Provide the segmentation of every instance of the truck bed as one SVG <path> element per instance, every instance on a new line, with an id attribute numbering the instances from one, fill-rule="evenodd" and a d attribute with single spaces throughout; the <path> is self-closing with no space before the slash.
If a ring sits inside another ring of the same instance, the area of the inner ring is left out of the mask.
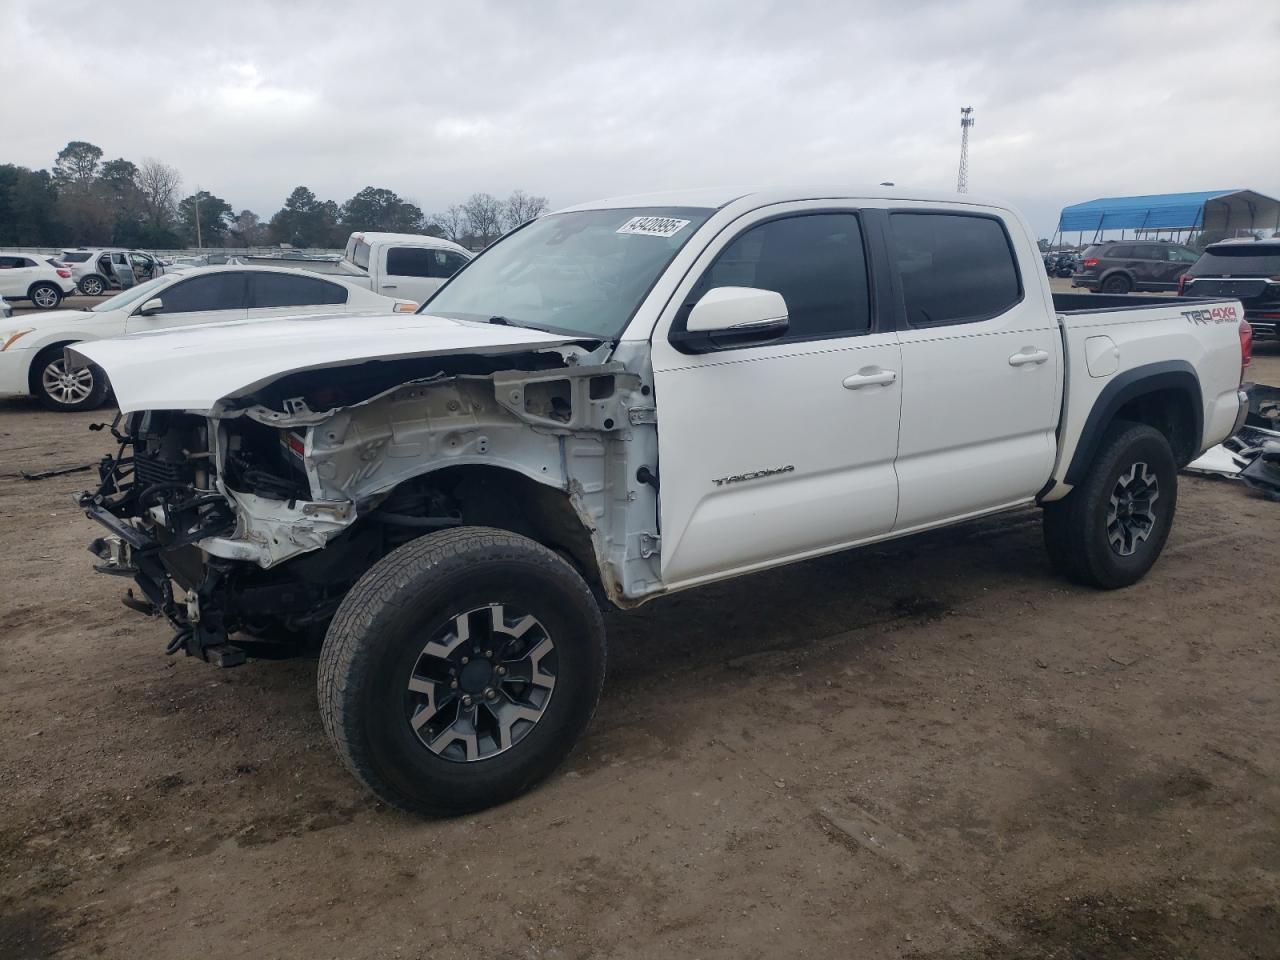
<path id="1" fill-rule="evenodd" d="M 1048 501 L 1061 496 L 1077 481 L 1072 465 L 1087 462 L 1098 439 L 1095 427 L 1109 422 L 1126 400 L 1129 383 L 1159 377 L 1164 390 L 1185 389 L 1189 397 L 1195 397 L 1191 434 L 1172 446 L 1181 465 L 1230 434 L 1239 408 L 1238 390 L 1241 354 L 1239 324 L 1244 312 L 1237 300 L 1152 295 L 1052 294 L 1052 301 L 1060 323 L 1065 358 L 1063 411 L 1059 427 L 1059 454 L 1051 487 L 1041 496 Z M 1076 461 L 1077 447 L 1081 447 L 1083 459 Z"/>

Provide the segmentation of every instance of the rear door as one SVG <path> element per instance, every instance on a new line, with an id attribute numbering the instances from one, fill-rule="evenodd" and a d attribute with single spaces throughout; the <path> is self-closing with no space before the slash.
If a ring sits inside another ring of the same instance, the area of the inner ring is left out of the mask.
<path id="1" fill-rule="evenodd" d="M 143 304 L 139 304 L 125 322 L 127 333 L 207 323 L 221 322 L 244 319 L 247 311 L 247 279 L 244 271 L 220 271 L 190 277 L 163 288 L 157 295 L 164 305 L 158 313 L 145 316 L 138 313 Z"/>
<path id="2" fill-rule="evenodd" d="M 897 470 L 900 496 L 895 530 L 906 530 L 942 520 L 959 518 L 1028 499 L 1048 480 L 1055 459 L 1061 352 L 1056 316 L 1047 308 L 1039 276 L 1022 278 L 1018 263 L 1037 263 L 1036 255 L 1019 224 L 996 215 L 915 208 L 890 213 L 889 240 L 905 316 L 901 331 L 903 399 Z"/>
<path id="3" fill-rule="evenodd" d="M 316 278 L 281 272 L 263 271 L 248 271 L 247 275 L 249 284 L 249 298 L 247 314 L 248 319 L 267 319 L 273 317 L 308 314 L 341 312 L 345 309 L 349 291 L 341 285 Z"/>
<path id="4" fill-rule="evenodd" d="M 34 261 L 30 258 L 12 255 L 0 256 L 0 296 L 15 298 L 25 298 L 31 285 L 35 278 Z"/>
<path id="5" fill-rule="evenodd" d="M 383 266 L 376 292 L 389 296 L 412 299 L 422 304 L 442 283 L 466 262 L 466 258 L 453 251 L 427 247 L 389 246 L 383 252 Z"/>
<path id="6" fill-rule="evenodd" d="M 897 334 L 878 306 L 869 277 L 875 270 L 876 232 L 857 209 L 839 204 L 789 203 L 754 211 L 720 233 L 694 263 L 654 332 L 652 357 L 658 425 L 663 580 L 669 585 L 686 584 L 815 554 L 890 532 L 898 500 L 894 470 L 901 391 Z M 741 285 L 777 291 L 786 301 L 790 325 L 786 337 L 764 344 L 727 344 L 704 353 L 684 353 L 669 334 L 684 331 L 690 309 L 708 289 Z"/>

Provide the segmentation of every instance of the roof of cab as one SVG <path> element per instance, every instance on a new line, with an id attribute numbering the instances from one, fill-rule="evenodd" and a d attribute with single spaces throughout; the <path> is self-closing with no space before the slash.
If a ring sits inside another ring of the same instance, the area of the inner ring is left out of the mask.
<path id="1" fill-rule="evenodd" d="M 653 207 L 681 207 L 718 209 L 740 200 L 750 201 L 750 206 L 763 206 L 778 203 L 811 200 L 838 199 L 861 199 L 942 202 L 1011 209 L 1006 203 L 986 197 L 949 192 L 928 191 L 896 186 L 801 185 L 759 188 L 741 187 L 706 188 L 630 195 L 587 202 L 560 209 L 558 213 L 590 210 Z"/>
<path id="2" fill-rule="evenodd" d="M 366 243 L 411 243 L 418 246 L 432 247 L 452 250 L 472 255 L 465 247 L 444 238 L 418 234 L 368 231 L 357 231 L 352 235 Z"/>

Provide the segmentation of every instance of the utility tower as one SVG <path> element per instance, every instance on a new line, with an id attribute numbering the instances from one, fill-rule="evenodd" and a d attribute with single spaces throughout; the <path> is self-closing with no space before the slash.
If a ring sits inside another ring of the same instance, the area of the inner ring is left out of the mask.
<path id="1" fill-rule="evenodd" d="M 969 130 L 974 124 L 973 108 L 970 106 L 961 108 L 961 124 L 962 132 L 959 168 L 957 182 L 957 192 L 966 194 L 968 183 L 968 152 Z"/>

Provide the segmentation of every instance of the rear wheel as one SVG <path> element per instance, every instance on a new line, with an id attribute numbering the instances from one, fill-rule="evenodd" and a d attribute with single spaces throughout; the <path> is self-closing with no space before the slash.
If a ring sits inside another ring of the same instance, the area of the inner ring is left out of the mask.
<path id="1" fill-rule="evenodd" d="M 41 309 L 55 309 L 61 302 L 63 295 L 61 290 L 54 284 L 46 282 L 35 283 L 29 290 L 28 295 L 33 305 Z"/>
<path id="2" fill-rule="evenodd" d="M 1132 288 L 1132 283 L 1126 275 L 1122 274 L 1113 274 L 1105 279 L 1102 284 L 1101 289 L 1103 293 L 1120 295 L 1129 293 Z"/>
<path id="3" fill-rule="evenodd" d="M 109 384 L 105 373 L 93 363 L 73 370 L 66 364 L 63 346 L 49 347 L 37 355 L 32 366 L 29 385 L 31 392 L 47 409 L 70 412 L 96 409 L 102 405 L 109 391 Z"/>
<path id="4" fill-rule="evenodd" d="M 80 292 L 87 296 L 99 296 L 103 294 L 107 288 L 104 279 L 96 274 L 92 274 L 83 278 L 78 285 Z"/>
<path id="5" fill-rule="evenodd" d="M 531 540 L 500 530 L 471 527 L 438 532 L 408 543 L 374 565 L 346 596 L 331 625 L 321 652 L 318 682 L 320 710 L 326 731 L 347 768 L 378 797 L 399 809 L 430 814 L 457 814 L 510 800 L 542 779 L 563 760 L 590 720 L 602 687 L 606 657 L 603 621 L 587 584 L 560 556 Z"/>
<path id="6" fill-rule="evenodd" d="M 1177 501 L 1177 467 L 1166 436 L 1148 425 L 1121 421 L 1110 426 L 1084 480 L 1065 498 L 1044 506 L 1044 531 L 1046 547 L 1055 569 L 1074 580 L 1106 590 L 1127 586 L 1142 578 L 1157 560 L 1169 535 Z"/>

